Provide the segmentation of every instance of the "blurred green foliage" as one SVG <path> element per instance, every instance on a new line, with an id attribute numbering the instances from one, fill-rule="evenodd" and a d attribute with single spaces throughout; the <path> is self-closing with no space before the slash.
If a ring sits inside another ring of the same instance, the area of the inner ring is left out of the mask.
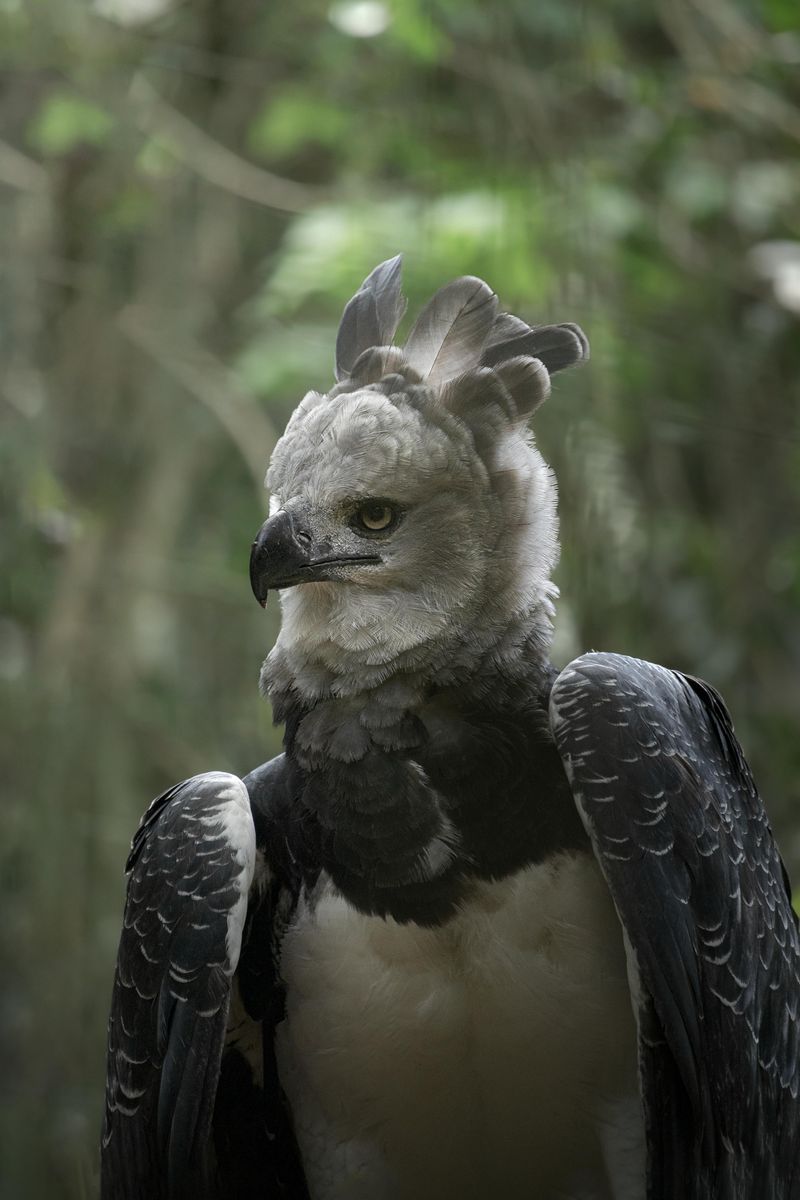
<path id="1" fill-rule="evenodd" d="M 245 563 L 266 504 L 260 485 L 272 442 L 305 389 L 331 383 L 332 348 L 342 304 L 376 261 L 404 249 L 411 312 L 441 282 L 463 272 L 486 276 L 508 307 L 531 319 L 579 320 L 593 341 L 590 368 L 560 380 L 536 423 L 537 440 L 559 475 L 564 546 L 556 658 L 593 646 L 650 657 L 707 677 L 726 694 L 795 875 L 800 864 L 798 702 L 800 698 L 800 387 L 800 18 L 795 0 L 748 2 L 521 0 L 383 0 L 371 3 L 139 0 L 1 0 L 3 126 L 0 150 L 0 346 L 2 350 L 0 700 L 7 753 L 2 841 L 0 1198 L 94 1195 L 107 1002 L 120 917 L 126 844 L 145 803 L 172 781 L 210 767 L 246 771 L 280 745 L 256 686 L 258 666 L 277 629 L 274 607 L 265 618 L 249 596 Z"/>

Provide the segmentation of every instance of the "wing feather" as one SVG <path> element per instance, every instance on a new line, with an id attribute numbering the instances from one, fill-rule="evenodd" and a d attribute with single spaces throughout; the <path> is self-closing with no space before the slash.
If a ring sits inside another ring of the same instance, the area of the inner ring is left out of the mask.
<path id="1" fill-rule="evenodd" d="M 800 1028 L 797 1021 L 800 992 L 800 937 L 785 874 L 763 806 L 722 700 L 708 684 L 650 664 L 616 655 L 591 654 L 575 661 L 558 677 L 551 696 L 551 724 L 574 794 L 624 927 L 632 972 L 637 978 L 640 1061 L 649 1151 L 647 1200 L 762 1200 L 796 1200 L 800 1193 Z"/>
<path id="2" fill-rule="evenodd" d="M 255 867 L 255 834 L 247 790 L 238 777 L 212 772 L 180 783 L 153 802 L 135 835 L 128 863 L 130 878 L 108 1030 L 108 1070 L 102 1158 L 102 1195 L 105 1200 L 135 1200 L 211 1195 L 209 1138 L 227 1019 L 231 978 L 238 962 L 247 900 Z"/>

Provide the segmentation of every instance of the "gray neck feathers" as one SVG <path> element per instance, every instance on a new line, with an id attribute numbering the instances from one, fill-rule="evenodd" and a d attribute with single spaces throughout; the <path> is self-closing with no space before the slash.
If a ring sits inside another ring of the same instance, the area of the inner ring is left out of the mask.
<path id="1" fill-rule="evenodd" d="M 505 628 L 491 627 L 458 635 L 440 635 L 404 651 L 388 662 L 373 663 L 371 654 L 363 654 L 325 638 L 308 645 L 293 640 L 291 634 L 280 637 L 265 662 L 261 674 L 261 689 L 281 709 L 289 693 L 305 706 L 329 699 L 350 699 L 375 693 L 402 697 L 404 708 L 413 708 L 416 700 L 442 688 L 466 688 L 477 696 L 489 694 L 499 678 L 519 679 L 546 666 L 552 635 L 552 602 L 545 598 L 540 604 L 511 620 Z"/>

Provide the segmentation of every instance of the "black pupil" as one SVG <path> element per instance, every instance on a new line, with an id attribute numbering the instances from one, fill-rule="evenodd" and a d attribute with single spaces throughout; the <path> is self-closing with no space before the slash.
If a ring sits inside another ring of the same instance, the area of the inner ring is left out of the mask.
<path id="1" fill-rule="evenodd" d="M 389 514 L 387 506 L 379 505 L 373 505 L 366 507 L 363 511 L 363 516 L 368 523 L 375 524 L 382 524 L 387 521 Z"/>

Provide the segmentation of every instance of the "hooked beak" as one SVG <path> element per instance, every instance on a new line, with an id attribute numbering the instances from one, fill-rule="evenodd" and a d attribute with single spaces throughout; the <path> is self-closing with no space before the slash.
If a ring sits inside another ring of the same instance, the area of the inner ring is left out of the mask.
<path id="1" fill-rule="evenodd" d="M 379 555 L 338 556 L 329 542 L 315 542 L 311 533 L 294 519 L 287 510 L 281 510 L 263 524 L 252 546 L 250 558 L 250 580 L 253 593 L 261 606 L 265 607 L 269 591 L 294 586 L 302 583 L 323 581 L 338 578 L 337 568 L 354 564 L 374 564 L 382 561 Z"/>

